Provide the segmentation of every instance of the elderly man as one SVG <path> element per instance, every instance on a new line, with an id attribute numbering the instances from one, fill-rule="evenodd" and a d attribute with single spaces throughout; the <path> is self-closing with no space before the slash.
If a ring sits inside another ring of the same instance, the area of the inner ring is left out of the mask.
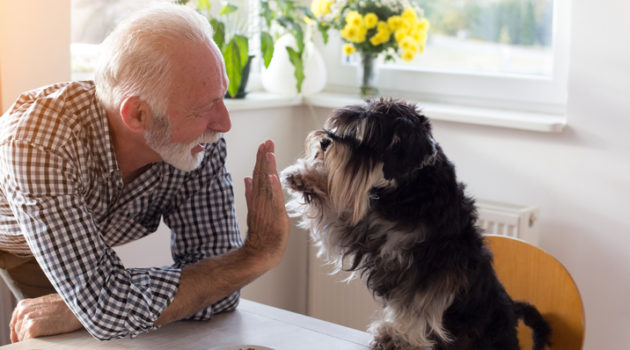
<path id="1" fill-rule="evenodd" d="M 290 228 L 275 165 L 273 142 L 267 141 L 259 147 L 252 178 L 245 178 L 248 233 L 243 243 L 236 222 L 231 178 L 224 166 L 227 148 L 221 134 L 230 130 L 231 122 L 223 100 L 228 84 L 221 53 L 213 42 L 208 21 L 184 6 L 166 5 L 148 10 L 123 22 L 106 39 L 94 82 L 61 83 L 24 93 L 0 120 L 0 266 L 26 297 L 14 310 L 11 323 L 12 341 L 72 331 L 83 326 L 98 340 L 133 336 L 179 319 L 209 319 L 216 313 L 236 308 L 241 288 L 281 262 Z M 173 267 L 125 269 L 112 247 L 153 233 L 162 218 L 172 232 Z"/>

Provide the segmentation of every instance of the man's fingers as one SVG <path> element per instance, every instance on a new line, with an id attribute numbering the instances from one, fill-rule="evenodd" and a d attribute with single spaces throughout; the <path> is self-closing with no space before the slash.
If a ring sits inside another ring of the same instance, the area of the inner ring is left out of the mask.
<path id="1" fill-rule="evenodd" d="M 14 343 L 18 342 L 19 340 L 17 334 L 17 332 L 15 331 L 13 326 L 11 326 L 10 329 L 10 334 L 11 342 Z"/>
<path id="2" fill-rule="evenodd" d="M 264 197 L 268 197 L 271 190 L 268 179 L 268 175 L 273 174 L 277 175 L 276 162 L 275 156 L 273 152 L 275 146 L 271 140 L 267 140 L 259 146 L 257 153 L 256 162 L 253 173 L 251 186 L 251 190 L 248 194 L 248 190 L 246 186 L 246 200 L 248 195 L 249 196 L 248 200 L 250 203 L 259 199 L 259 194 L 265 194 Z"/>
<path id="3" fill-rule="evenodd" d="M 265 163 L 265 173 L 271 175 L 277 175 L 277 167 L 275 154 L 271 152 L 270 152 L 265 155 L 266 162 Z"/>
<path id="4" fill-rule="evenodd" d="M 257 153 L 256 161 L 253 173 L 254 173 L 254 176 L 259 173 L 265 171 L 264 165 L 265 161 L 265 155 L 269 152 L 273 152 L 273 143 L 269 140 L 268 140 L 259 145 L 259 147 Z"/>
<path id="5" fill-rule="evenodd" d="M 252 181 L 253 181 L 251 177 L 247 177 L 244 179 L 245 187 L 245 192 L 247 207 L 249 208 L 251 207 L 252 195 Z"/>
<path id="6" fill-rule="evenodd" d="M 274 204 L 283 208 L 284 208 L 284 200 L 281 183 L 277 174 L 270 174 L 269 176 L 268 174 L 269 181 L 271 188 Z"/>
<path id="7" fill-rule="evenodd" d="M 33 327 L 33 321 L 31 320 L 27 320 L 21 323 L 22 326 L 18 329 L 16 331 L 18 335 L 18 341 L 22 341 L 27 339 L 29 338 L 27 338 L 30 333 L 30 328 Z"/>
<path id="8" fill-rule="evenodd" d="M 52 294 L 44 296 L 20 301 L 13 312 L 10 323 L 11 341 L 16 342 L 40 336 L 53 334 L 66 333 L 81 328 L 81 324 L 58 294 Z"/>
<path id="9" fill-rule="evenodd" d="M 9 326 L 11 335 L 11 342 L 14 343 L 19 341 L 19 331 L 21 327 L 22 315 L 24 308 L 25 300 L 21 300 L 18 304 L 13 311 Z"/>

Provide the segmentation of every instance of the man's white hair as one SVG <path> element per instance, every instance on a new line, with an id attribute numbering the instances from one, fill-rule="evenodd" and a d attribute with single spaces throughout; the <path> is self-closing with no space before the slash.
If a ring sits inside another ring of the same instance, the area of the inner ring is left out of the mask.
<path id="1" fill-rule="evenodd" d="M 212 39 L 212 29 L 207 19 L 189 7 L 167 3 L 161 3 L 126 18 L 109 34 L 102 44 L 99 60 L 95 73 L 96 96 L 106 109 L 117 112 L 124 98 L 131 96 L 137 96 L 149 104 L 154 114 L 166 115 L 169 92 L 171 85 L 171 73 L 172 63 L 170 57 L 173 44 L 187 40 L 217 47 Z"/>

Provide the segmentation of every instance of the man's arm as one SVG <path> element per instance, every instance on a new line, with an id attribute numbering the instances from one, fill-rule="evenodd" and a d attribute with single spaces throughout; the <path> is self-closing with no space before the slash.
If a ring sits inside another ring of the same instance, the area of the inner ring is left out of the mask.
<path id="1" fill-rule="evenodd" d="M 245 179 L 248 210 L 248 236 L 243 246 L 227 254 L 207 259 L 185 267 L 181 274 L 179 288 L 172 302 L 154 324 L 161 325 L 184 318 L 239 289 L 281 262 L 288 241 L 289 223 L 285 208 L 280 184 L 277 174 L 272 142 L 269 141 L 259 147 L 253 178 Z M 10 325 L 13 342 L 24 340 L 40 336 L 70 332 L 81 327 L 80 323 L 56 293 L 52 295 L 21 301 L 14 311 Z"/>
<path id="2" fill-rule="evenodd" d="M 223 255 L 210 258 L 187 266 L 182 269 L 179 287 L 174 299 L 167 309 L 161 314 L 155 324 L 161 325 L 184 318 L 238 290 L 280 263 L 287 245 L 290 229 L 289 220 L 285 209 L 282 191 L 276 167 L 273 142 L 269 141 L 259 146 L 253 177 L 245 179 L 247 207 L 248 235 L 242 247 Z"/>

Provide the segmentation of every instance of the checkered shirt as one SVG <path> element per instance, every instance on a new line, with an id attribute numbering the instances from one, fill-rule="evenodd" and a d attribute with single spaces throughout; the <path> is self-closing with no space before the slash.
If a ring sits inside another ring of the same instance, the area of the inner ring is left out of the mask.
<path id="1" fill-rule="evenodd" d="M 242 245 L 234 208 L 232 181 L 224 166 L 226 147 L 224 139 L 206 148 L 202 165 L 194 171 L 184 173 L 165 163 L 156 163 L 129 184 L 123 183 L 114 152 L 105 111 L 96 100 L 93 81 L 56 84 L 24 93 L 0 119 L 0 248 L 21 255 L 33 255 L 59 294 L 92 336 L 101 340 L 131 336 L 156 328 L 153 323 L 172 301 L 178 288 L 182 267 L 209 257 L 219 255 Z M 112 247 L 137 239 L 156 231 L 162 218 L 171 231 L 171 249 L 174 265 L 150 268 L 125 268 Z M 215 313 L 236 308 L 240 292 L 236 292 L 191 316 L 195 320 L 209 319 Z"/>

